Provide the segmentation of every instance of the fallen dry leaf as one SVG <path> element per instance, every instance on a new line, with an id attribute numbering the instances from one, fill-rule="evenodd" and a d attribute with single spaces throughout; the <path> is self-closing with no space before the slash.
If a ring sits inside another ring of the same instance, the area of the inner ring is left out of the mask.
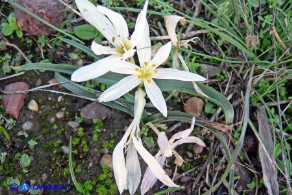
<path id="1" fill-rule="evenodd" d="M 269 195 L 274 195 L 279 194 L 279 187 L 277 179 L 277 169 L 275 165 L 275 161 L 273 157 L 274 144 L 273 142 L 272 135 L 265 109 L 262 107 L 258 110 L 257 115 L 257 116 L 259 127 L 259 135 L 262 141 L 259 146 L 259 157 L 261 162 L 263 175 L 263 179 Z M 266 152 L 264 149 L 265 146 Z"/>
<path id="2" fill-rule="evenodd" d="M 200 120 L 200 123 L 203 125 L 207 127 L 211 127 L 221 131 L 223 132 L 232 131 L 233 127 L 233 125 L 227 125 L 220 123 L 215 122 L 203 121 Z"/>
<path id="3" fill-rule="evenodd" d="M 27 92 L 22 92 L 24 93 L 6 94 L 4 94 L 2 100 L 2 104 L 4 105 L 5 111 L 7 114 L 11 114 L 12 115 L 17 119 L 19 115 L 21 109 L 22 109 L 24 105 L 24 101 L 27 94 Z M 5 86 L 4 91 L 5 92 L 12 92 L 25 91 L 30 89 L 30 87 L 27 83 L 23 82 L 16 82 Z"/>

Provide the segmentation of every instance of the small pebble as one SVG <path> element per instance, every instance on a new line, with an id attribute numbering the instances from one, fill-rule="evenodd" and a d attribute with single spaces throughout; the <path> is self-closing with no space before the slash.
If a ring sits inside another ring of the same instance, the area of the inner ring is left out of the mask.
<path id="1" fill-rule="evenodd" d="M 67 154 L 69 153 L 69 147 L 67 146 L 63 146 L 61 147 L 64 153 Z"/>
<path id="2" fill-rule="evenodd" d="M 58 102 L 60 102 L 64 100 L 63 96 L 58 96 Z"/>
<path id="3" fill-rule="evenodd" d="M 46 182 L 48 178 L 47 174 L 45 173 L 43 173 L 42 176 L 42 178 L 41 178 L 43 182 Z"/>
<path id="4" fill-rule="evenodd" d="M 68 124 L 68 126 L 73 127 L 71 128 L 76 129 L 78 126 L 79 128 L 79 123 L 75 121 L 69 121 Z"/>
<path id="5" fill-rule="evenodd" d="M 34 185 L 36 182 L 36 180 L 30 180 L 30 185 Z"/>
<path id="6" fill-rule="evenodd" d="M 33 124 L 31 121 L 29 121 L 25 122 L 22 126 L 23 130 L 30 130 L 32 128 Z"/>
<path id="7" fill-rule="evenodd" d="M 52 84 L 57 84 L 58 83 L 56 79 L 51 79 L 50 81 L 49 79 L 49 84 L 54 85 Z"/>
<path id="8" fill-rule="evenodd" d="M 52 117 L 50 120 L 51 123 L 55 123 L 56 121 L 55 117 Z"/>
<path id="9" fill-rule="evenodd" d="M 103 154 L 101 158 L 99 163 L 102 165 L 102 164 L 106 164 L 108 167 L 112 168 L 113 164 L 112 166 L 112 155 L 108 154 Z"/>
<path id="10" fill-rule="evenodd" d="M 193 149 L 194 153 L 199 154 L 203 152 L 204 147 L 201 146 L 197 144 L 194 144 Z"/>
<path id="11" fill-rule="evenodd" d="M 192 158 L 193 156 L 193 154 L 191 152 L 187 151 L 186 153 L 189 158 Z"/>
<path id="12" fill-rule="evenodd" d="M 36 101 L 35 100 L 31 100 L 28 105 L 28 109 L 33 110 L 31 111 L 37 112 L 39 109 L 39 107 Z"/>
<path id="13" fill-rule="evenodd" d="M 36 86 L 40 86 L 42 84 L 42 80 L 39 78 L 36 83 Z"/>
<path id="14" fill-rule="evenodd" d="M 65 112 L 64 111 L 60 111 L 56 113 L 56 117 L 59 119 L 60 119 L 64 118 Z"/>

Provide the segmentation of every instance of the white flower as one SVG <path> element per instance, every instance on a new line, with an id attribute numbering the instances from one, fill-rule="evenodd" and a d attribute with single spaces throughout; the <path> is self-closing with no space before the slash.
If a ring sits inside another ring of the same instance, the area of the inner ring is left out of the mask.
<path id="1" fill-rule="evenodd" d="M 130 37 L 127 24 L 125 20 L 122 15 L 111 10 L 105 7 L 99 5 L 95 6 L 88 0 L 75 0 L 76 4 L 81 13 L 85 20 L 98 29 L 104 36 L 113 47 L 100 45 L 93 41 L 91 48 L 96 55 L 111 55 L 92 64 L 83 67 L 79 69 L 72 74 L 71 80 L 75 81 L 80 82 L 88 80 L 93 79 L 104 74 L 108 71 L 110 65 L 122 59 L 125 60 L 130 57 L 134 55 L 136 46 L 142 37 L 146 21 L 146 17 L 148 2 L 148 0 L 146 0 L 145 4 L 143 9 L 138 16 L 136 23 L 135 30 Z"/>
<path id="2" fill-rule="evenodd" d="M 118 143 L 113 152 L 113 167 L 115 179 L 120 193 L 122 193 L 125 189 L 129 190 L 130 194 L 134 194 L 137 189 L 141 179 L 141 172 L 140 165 L 137 153 L 139 153 L 143 159 L 147 164 L 149 168 L 154 174 L 156 178 L 157 178 L 166 185 L 172 187 L 178 187 L 178 185 L 174 184 L 172 180 L 168 177 L 166 173 L 152 155 L 143 147 L 141 139 L 139 138 L 140 126 L 139 128 L 140 121 L 145 104 L 145 93 L 142 89 L 138 89 L 135 96 L 135 116 L 132 123 L 131 123 L 121 141 Z M 127 154 L 125 161 L 124 154 L 125 149 Z"/>
<path id="3" fill-rule="evenodd" d="M 123 74 L 129 74 L 131 75 L 126 77 L 108 89 L 99 97 L 99 101 L 103 102 L 115 100 L 139 85 L 144 85 L 147 94 L 149 98 L 155 107 L 165 116 L 167 116 L 167 110 L 166 103 L 163 96 L 161 91 L 154 81 L 153 79 L 169 79 L 187 81 L 203 81 L 206 79 L 201 76 L 196 74 L 175 69 L 171 68 L 157 68 L 165 61 L 166 61 L 170 53 L 171 47 L 171 42 L 168 43 L 160 48 L 151 60 L 151 45 L 149 35 L 149 29 L 147 21 L 146 23 L 147 28 L 144 29 L 144 35 L 143 37 L 137 46 L 137 50 L 140 66 L 135 65 L 131 63 L 123 61 L 118 62 L 113 66 L 111 66 L 110 71 Z"/>
<path id="4" fill-rule="evenodd" d="M 200 139 L 194 136 L 189 136 L 193 130 L 194 128 L 195 122 L 195 118 L 193 118 L 192 123 L 190 128 L 183 131 L 177 133 L 172 136 L 170 140 L 167 139 L 165 132 L 162 132 L 158 133 L 158 143 L 160 150 L 155 156 L 155 158 L 162 168 L 164 165 L 167 157 L 169 157 L 173 155 L 173 153 L 176 157 L 176 163 L 180 166 L 182 165 L 183 161 L 182 157 L 178 154 L 175 152 L 174 148 L 184 143 L 195 143 L 203 147 L 205 147 L 205 143 Z M 141 187 L 141 194 L 145 194 L 155 183 L 157 180 L 157 178 L 152 170 L 148 167 L 145 172 L 142 182 Z"/>

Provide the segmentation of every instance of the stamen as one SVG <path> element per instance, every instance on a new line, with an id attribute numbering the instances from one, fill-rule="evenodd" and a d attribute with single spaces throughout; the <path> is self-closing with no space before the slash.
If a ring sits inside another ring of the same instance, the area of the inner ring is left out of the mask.
<path id="1" fill-rule="evenodd" d="M 152 81 L 151 79 L 147 79 L 147 81 L 150 85 Z"/>
<path id="2" fill-rule="evenodd" d="M 153 73 L 156 74 L 158 73 L 158 70 L 154 70 Z"/>
<path id="3" fill-rule="evenodd" d="M 135 68 L 135 71 L 140 72 L 140 68 Z"/>

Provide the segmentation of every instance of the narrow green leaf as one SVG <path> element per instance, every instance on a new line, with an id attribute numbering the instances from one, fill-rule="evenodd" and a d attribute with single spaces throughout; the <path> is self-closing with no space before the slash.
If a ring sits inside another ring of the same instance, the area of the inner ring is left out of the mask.
<path id="1" fill-rule="evenodd" d="M 65 64 L 61 64 L 43 63 L 30 63 L 23 65 L 20 69 L 21 71 L 30 70 L 47 70 L 51 71 L 64 73 L 71 74 L 79 67 L 76 67 L 72 65 Z"/>
<path id="2" fill-rule="evenodd" d="M 58 73 L 56 71 L 55 75 L 55 79 L 59 82 L 62 82 L 64 87 L 74 93 L 87 98 L 96 99 L 97 101 L 97 95 L 99 92 L 95 90 L 88 88 L 72 81 L 64 77 Z M 134 110 L 133 103 L 132 103 L 121 98 L 118 98 L 120 99 L 110 102 L 102 102 L 102 104 L 121 111 L 133 116 L 134 112 Z"/>
<path id="3" fill-rule="evenodd" d="M 69 169 L 72 181 L 78 192 L 84 193 L 84 190 L 81 185 L 77 182 L 74 172 L 73 168 L 72 153 L 72 138 L 70 135 L 69 148 Z"/>
<path id="4" fill-rule="evenodd" d="M 74 93 L 79 95 L 82 96 L 93 99 L 97 99 L 97 97 L 96 95 L 98 92 L 92 89 L 90 89 L 81 85 L 80 85 L 77 83 L 73 82 L 68 79 L 64 77 L 60 74 L 56 72 L 55 74 L 55 78 L 58 82 L 63 83 L 62 85 L 66 88 Z"/>
<path id="5" fill-rule="evenodd" d="M 95 58 L 95 59 L 99 59 L 100 57 L 94 54 L 92 50 L 89 48 L 83 45 L 72 40 L 61 37 L 57 37 L 61 40 L 79 49 L 83 51 L 89 55 Z"/>
<path id="6" fill-rule="evenodd" d="M 182 186 L 182 187 L 173 188 L 169 188 L 161 191 L 159 192 L 154 193 L 154 195 L 162 195 L 177 191 L 185 189 L 186 188 Z"/>

